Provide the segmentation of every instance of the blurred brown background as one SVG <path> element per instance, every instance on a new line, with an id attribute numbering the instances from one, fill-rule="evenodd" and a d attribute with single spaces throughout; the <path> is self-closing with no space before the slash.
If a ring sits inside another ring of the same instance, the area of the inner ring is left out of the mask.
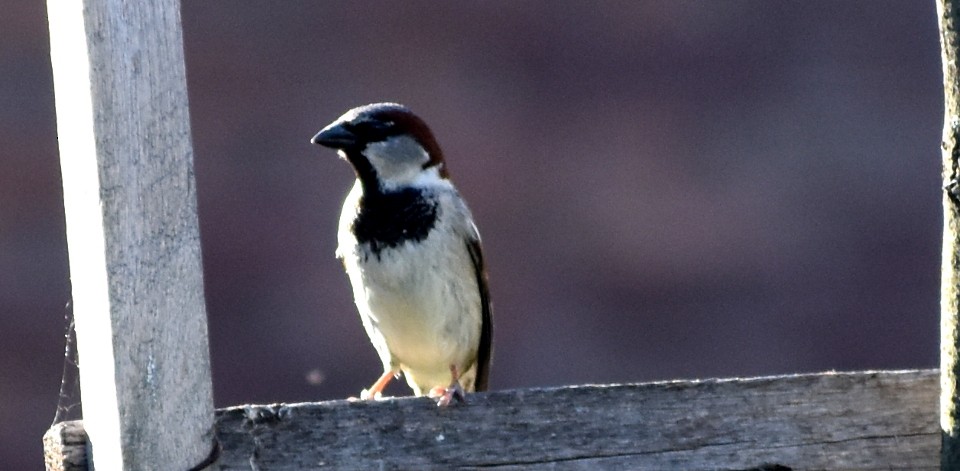
<path id="1" fill-rule="evenodd" d="M 325 400 L 355 395 L 378 375 L 379 364 L 355 313 L 347 280 L 333 256 L 337 215 L 353 174 L 332 152 L 307 143 L 314 132 L 352 106 L 383 100 L 404 102 L 428 121 L 444 147 L 454 179 L 472 207 L 484 238 L 495 305 L 494 388 L 842 370 L 932 367 L 937 364 L 941 78 L 934 2 L 729 1 L 486 2 L 466 8 L 439 2 L 238 2 L 184 1 L 183 17 L 217 406 L 254 402 Z M 70 296 L 45 8 L 41 0 L 0 0 L 0 464 L 1 469 L 41 469 L 40 437 L 56 411 L 61 373 L 65 306 Z"/>

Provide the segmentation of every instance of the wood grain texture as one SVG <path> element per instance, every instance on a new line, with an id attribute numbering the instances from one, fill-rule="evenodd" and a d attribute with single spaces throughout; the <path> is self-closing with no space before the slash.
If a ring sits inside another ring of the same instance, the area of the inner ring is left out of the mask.
<path id="1" fill-rule="evenodd" d="M 937 4 L 943 71 L 944 109 L 944 125 L 942 139 L 942 197 L 944 224 L 941 273 L 941 339 L 940 366 L 942 387 L 940 401 L 940 425 L 943 432 L 943 449 L 942 456 L 944 469 L 960 469 L 960 375 L 960 299 L 960 76 L 958 72 L 958 59 L 960 55 L 960 39 L 957 34 L 960 23 L 960 11 L 957 2 L 952 0 L 938 0 Z"/>
<path id="2" fill-rule="evenodd" d="M 578 386 L 469 394 L 467 403 L 439 410 L 428 398 L 401 398 L 375 402 L 331 402 L 233 407 L 217 411 L 217 434 L 223 448 L 219 463 L 224 470 L 381 469 L 518 469 L 625 470 L 631 469 L 738 470 L 834 470 L 938 469 L 940 437 L 936 421 L 938 373 L 935 369 L 892 372 L 832 373 L 743 379 L 665 382 L 628 385 Z"/>
<path id="3" fill-rule="evenodd" d="M 47 471 L 78 471 L 87 469 L 87 461 L 88 455 L 87 450 L 88 438 L 81 421 L 68 421 L 55 424 L 43 435 L 44 460 Z"/>
<path id="4" fill-rule="evenodd" d="M 936 469 L 940 437 L 936 423 L 937 371 L 921 371 L 804 375 L 737 380 L 680 381 L 634 385 L 590 386 L 506 391 L 468 395 L 469 403 L 440 410 L 426 398 L 403 398 L 374 403 L 337 401 L 323 403 L 236 407 L 218 411 L 217 430 L 223 449 L 221 469 L 295 470 L 304 469 L 750 469 L 776 465 L 798 469 Z"/>
<path id="5" fill-rule="evenodd" d="M 123 0 L 85 0 L 76 3 L 50 0 L 48 7 L 71 279 L 80 364 L 85 428 L 90 437 L 92 458 L 99 469 L 142 469 L 143 463 L 162 463 L 164 469 L 186 469 L 208 457 L 213 441 L 213 408 L 188 105 L 178 0 L 135 2 Z"/>

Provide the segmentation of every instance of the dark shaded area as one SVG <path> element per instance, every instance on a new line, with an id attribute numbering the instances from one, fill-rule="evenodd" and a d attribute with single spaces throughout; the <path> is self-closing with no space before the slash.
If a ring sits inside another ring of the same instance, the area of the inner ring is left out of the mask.
<path id="1" fill-rule="evenodd" d="M 491 388 L 855 369 L 929 367 L 937 365 L 940 206 L 939 147 L 943 100 L 934 2 L 722 2 L 489 3 L 466 7 L 431 2 L 395 3 L 271 2 L 258 5 L 186 1 L 183 13 L 217 406 L 248 402 L 311 401 L 355 395 L 379 374 L 379 363 L 359 324 L 345 275 L 333 257 L 339 208 L 354 176 L 346 163 L 308 141 L 318 130 L 352 106 L 391 99 L 408 105 L 430 124 L 446 155 L 453 178 L 470 203 L 483 236 L 497 331 Z M 63 355 L 63 329 L 69 282 L 44 2 L 4 0 L 0 25 L 0 331 L 0 460 L 9 469 L 40 469 L 40 437 L 56 411 Z"/>

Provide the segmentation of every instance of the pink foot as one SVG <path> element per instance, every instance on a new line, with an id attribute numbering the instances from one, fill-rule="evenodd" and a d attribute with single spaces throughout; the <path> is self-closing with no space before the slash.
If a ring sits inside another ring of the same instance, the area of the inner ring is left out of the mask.
<path id="1" fill-rule="evenodd" d="M 395 376 L 391 371 L 385 371 L 369 389 L 364 389 L 360 395 L 360 400 L 380 400 L 382 391 Z M 355 400 L 355 398 L 350 398 L 351 400 Z"/>
<path id="2" fill-rule="evenodd" d="M 455 398 L 458 402 L 465 403 L 465 393 L 459 382 L 459 375 L 456 366 L 450 365 L 452 381 L 448 387 L 437 386 L 431 389 L 429 396 L 433 398 L 438 398 L 437 403 L 437 407 L 444 407 L 449 406 Z"/>

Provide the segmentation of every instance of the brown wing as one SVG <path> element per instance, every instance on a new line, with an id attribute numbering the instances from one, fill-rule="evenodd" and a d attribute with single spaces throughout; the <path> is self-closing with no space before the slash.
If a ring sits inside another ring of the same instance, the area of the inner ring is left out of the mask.
<path id="1" fill-rule="evenodd" d="M 473 264 L 479 290 L 482 311 L 481 332 L 477 355 L 477 362 L 475 386 L 476 391 L 487 391 L 490 364 L 492 353 L 492 316 L 487 277 L 482 255 L 480 240 L 471 237 L 466 243 Z"/>

